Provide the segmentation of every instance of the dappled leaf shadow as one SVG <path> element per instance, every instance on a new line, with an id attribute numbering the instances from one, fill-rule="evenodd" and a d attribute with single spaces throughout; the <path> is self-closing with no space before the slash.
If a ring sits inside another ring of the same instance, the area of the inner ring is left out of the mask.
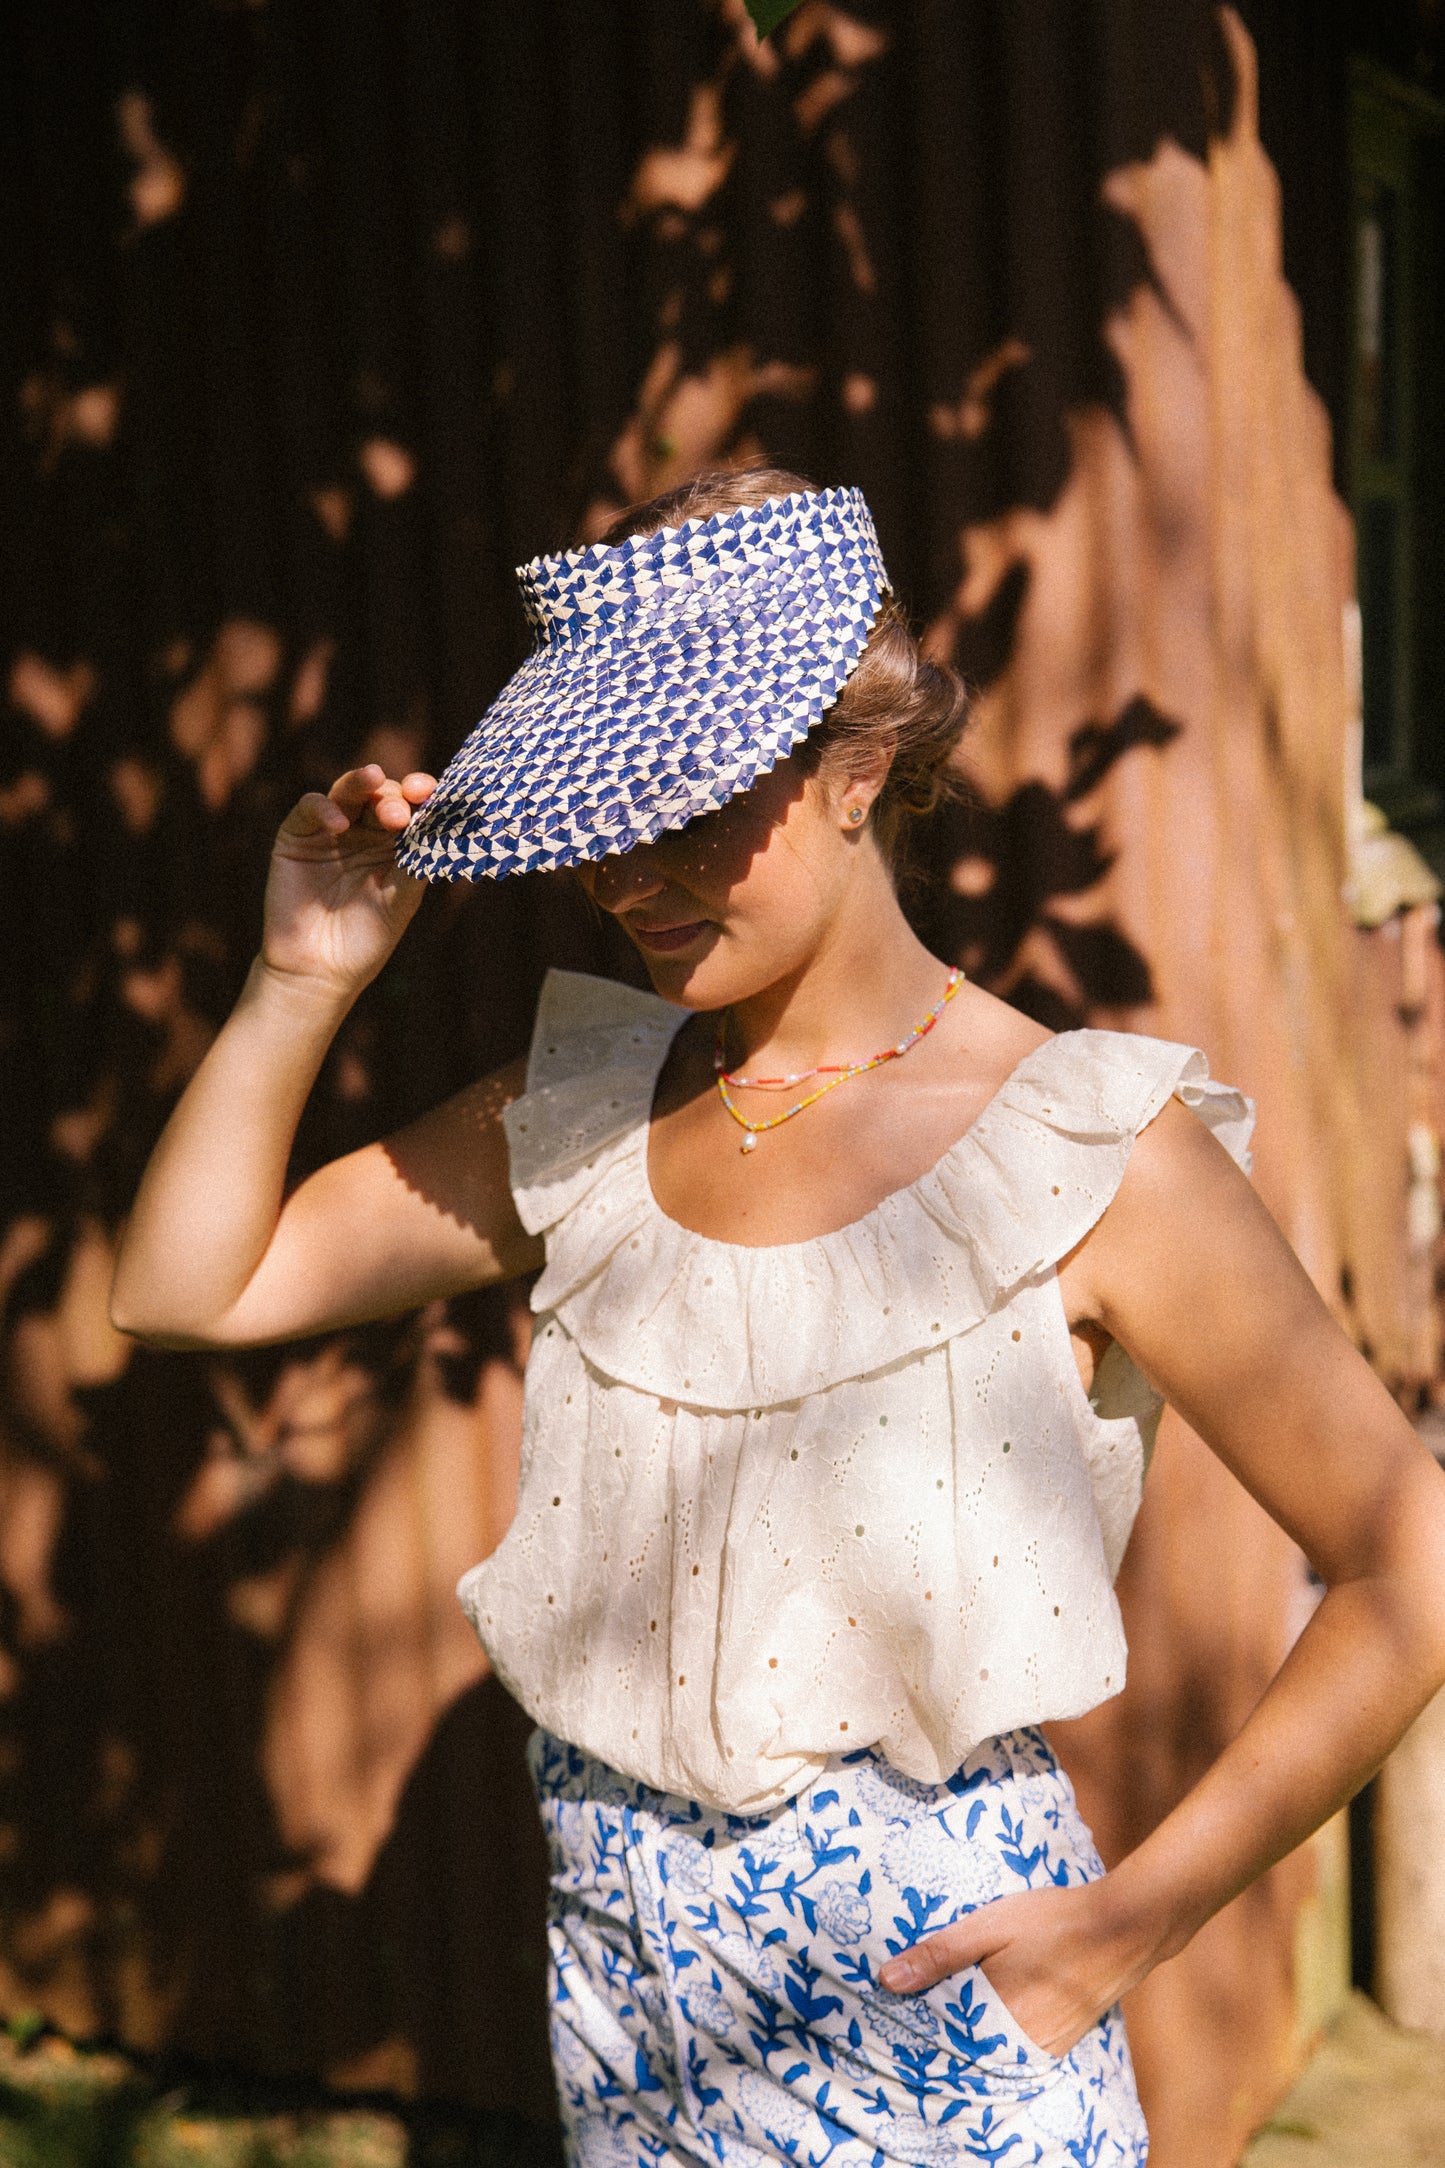
<path id="1" fill-rule="evenodd" d="M 911 891 L 911 910 L 919 930 L 940 955 L 960 957 L 971 974 L 1053 1029 L 1072 1028 L 1098 1010 L 1118 1011 L 1143 1006 L 1154 997 L 1147 959 L 1111 921 L 1071 919 L 1048 907 L 1062 899 L 1083 899 L 1104 879 L 1113 861 L 1097 821 L 1082 826 L 1069 816 L 1109 774 L 1115 763 L 1136 749 L 1164 749 L 1183 727 L 1163 716 L 1144 697 L 1135 697 L 1111 723 L 1083 722 L 1068 739 L 1068 772 L 1062 790 L 1030 779 L 996 807 L 971 798 L 936 814 L 919 849 L 918 862 L 929 878 Z M 1051 944 L 1062 968 L 1058 980 L 1046 981 L 1020 961 L 1020 952 L 1032 934 Z"/>
<path id="2" fill-rule="evenodd" d="M 275 1917 L 272 1959 L 278 1978 L 306 1988 L 293 2000 L 302 2026 L 289 2043 L 295 2069 L 355 2067 L 388 2038 L 417 2044 L 417 2085 L 424 2098 L 498 2100 L 545 2120 L 552 2085 L 545 2044 L 545 1849 L 524 1754 L 531 1724 L 493 1677 L 468 1688 L 438 1722 L 402 1793 L 393 1829 L 362 1889 L 353 1896 L 318 1883 Z M 430 2023 L 438 1999 L 450 2014 L 444 2031 Z"/>

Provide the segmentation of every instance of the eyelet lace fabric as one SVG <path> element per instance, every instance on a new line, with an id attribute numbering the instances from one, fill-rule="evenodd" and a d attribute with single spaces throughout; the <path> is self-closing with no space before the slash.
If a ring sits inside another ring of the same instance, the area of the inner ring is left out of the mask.
<path id="1" fill-rule="evenodd" d="M 500 1676 L 539 1724 L 639 1782 L 734 1813 L 761 1813 L 802 1790 L 832 1756 L 870 1746 L 919 1783 L 941 1784 L 984 1739 L 1085 1711 L 1122 1688 L 1127 1654 L 1113 1584 L 1137 1507 L 1160 1402 L 1120 1348 L 1109 1349 L 1086 1396 L 1073 1357 L 1055 1270 L 1117 1193 L 1136 1137 L 1172 1095 L 1190 1105 L 1246 1169 L 1253 1108 L 1240 1093 L 1212 1081 L 1200 1051 L 1143 1036 L 1088 1030 L 1062 1033 L 1023 1059 L 967 1133 L 922 1177 L 843 1230 L 790 1245 L 753 1249 L 699 1237 L 659 1211 L 646 1176 L 648 1125 L 656 1080 L 683 1014 L 654 996 L 581 974 L 551 973 L 539 1006 L 525 1093 L 506 1114 L 517 1210 L 547 1245 L 527 1374 L 519 1506 L 507 1538 L 458 1591 Z"/>

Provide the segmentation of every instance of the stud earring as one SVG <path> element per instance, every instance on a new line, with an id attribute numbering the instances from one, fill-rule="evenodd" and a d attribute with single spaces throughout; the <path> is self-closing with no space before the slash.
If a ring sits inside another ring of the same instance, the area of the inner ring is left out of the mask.
<path id="1" fill-rule="evenodd" d="M 865 809 L 855 804 L 848 809 L 848 819 L 850 823 L 856 825 L 865 819 Z"/>

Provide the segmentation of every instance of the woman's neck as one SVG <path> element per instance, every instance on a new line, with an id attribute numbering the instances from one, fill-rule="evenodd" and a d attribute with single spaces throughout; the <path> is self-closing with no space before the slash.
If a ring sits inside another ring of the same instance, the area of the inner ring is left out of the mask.
<path id="1" fill-rule="evenodd" d="M 728 1066 L 790 1075 L 826 1064 L 866 1059 L 883 1047 L 897 1042 L 937 1000 L 944 983 L 944 969 L 908 926 L 886 873 L 879 883 L 854 882 L 814 951 L 788 975 L 732 1006 L 727 1047 Z"/>

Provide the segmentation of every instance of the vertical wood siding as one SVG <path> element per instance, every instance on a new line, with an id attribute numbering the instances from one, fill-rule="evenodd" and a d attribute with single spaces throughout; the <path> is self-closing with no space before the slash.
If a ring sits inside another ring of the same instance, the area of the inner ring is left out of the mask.
<path id="1" fill-rule="evenodd" d="M 1341 605 L 1350 585 L 1348 536 L 1280 262 L 1278 185 L 1256 137 L 1252 51 L 1235 17 L 1193 0 L 806 2 L 764 49 L 736 0 L 354 0 L 73 8 L 20 0 L 0 33 L 0 602 L 8 699 L 0 779 L 12 935 L 2 954 L 4 1402 L 0 1417 L 0 2004 L 40 2003 L 67 2027 L 267 2071 L 402 2088 L 546 2119 L 540 1855 L 520 1754 L 527 1725 L 489 1677 L 450 1597 L 455 1576 L 505 1528 L 514 1480 L 525 1300 L 505 1290 L 327 1342 L 227 1358 L 133 1351 L 104 1320 L 114 1233 L 159 1124 L 234 996 L 255 942 L 267 841 L 289 800 L 361 757 L 399 768 L 444 760 L 524 650 L 509 568 L 710 460 L 764 455 L 867 491 L 901 592 L 979 687 L 974 808 L 933 831 L 914 907 L 937 947 L 1053 1025 L 1088 1020 L 1193 1039 L 1260 1100 L 1259 1185 L 1326 1293 L 1400 1381 L 1434 1364 L 1428 1268 L 1401 1258 L 1404 1124 L 1389 936 L 1355 937 L 1343 920 Z M 1300 1617 L 1299 1559 L 1179 1426 L 1166 1434 L 1124 1583 L 1136 1644 L 1129 1692 L 1066 1741 L 1107 1851 L 1161 1813 L 1250 1705 Z M 549 962 L 636 976 L 636 964 L 560 876 L 432 895 L 399 956 L 346 1024 L 301 1129 L 297 1172 L 393 1125 L 520 1048 Z M 1142 1991 L 1133 2018 L 1161 2162 L 1224 2163 L 1293 2067 L 1293 1925 L 1312 1876 L 1308 1854 L 1279 1870 Z"/>

